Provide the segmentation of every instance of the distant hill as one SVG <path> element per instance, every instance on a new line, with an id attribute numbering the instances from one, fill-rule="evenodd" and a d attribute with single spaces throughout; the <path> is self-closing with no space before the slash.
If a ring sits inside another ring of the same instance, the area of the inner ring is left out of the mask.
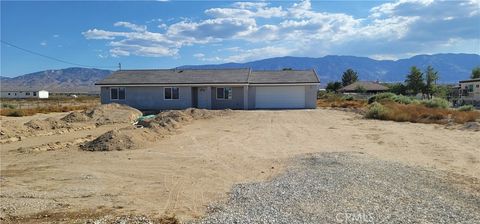
<path id="1" fill-rule="evenodd" d="M 2 90 L 37 90 L 44 89 L 53 92 L 98 92 L 99 88 L 93 85 L 96 82 L 104 78 L 113 72 L 109 70 L 105 70 L 86 68 L 65 68 L 67 69 L 49 70 L 38 72 L 28 74 L 12 78 L 4 77 L 0 77 L 1 87 Z"/>
<path id="2" fill-rule="evenodd" d="M 243 63 L 232 63 L 204 65 L 191 65 L 181 66 L 181 68 L 193 68 L 197 69 L 216 68 L 251 68 L 254 70 L 277 70 L 285 68 L 302 69 L 315 69 L 320 78 L 322 83 L 340 79 L 342 74 L 346 69 L 351 68 L 357 71 L 361 80 L 377 80 L 386 82 L 403 81 L 411 66 L 418 66 L 423 70 L 429 65 L 433 66 L 440 73 L 440 82 L 445 83 L 455 83 L 463 79 L 468 79 L 472 69 L 476 66 L 480 66 L 480 55 L 474 54 L 436 54 L 434 55 L 419 55 L 406 59 L 394 60 L 376 60 L 366 57 L 344 56 L 327 56 L 318 58 L 300 57 L 290 57 L 292 56 L 272 58 Z"/>

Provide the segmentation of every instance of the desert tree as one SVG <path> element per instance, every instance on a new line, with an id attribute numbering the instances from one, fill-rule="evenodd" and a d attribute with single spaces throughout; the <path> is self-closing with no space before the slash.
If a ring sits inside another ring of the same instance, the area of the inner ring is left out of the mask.
<path id="1" fill-rule="evenodd" d="M 425 72 L 425 81 L 424 92 L 427 96 L 427 98 L 431 99 L 436 90 L 436 83 L 439 78 L 438 72 L 434 70 L 435 69 L 431 66 L 428 66 Z"/>
<path id="2" fill-rule="evenodd" d="M 336 81 L 337 82 L 329 82 L 327 85 L 326 90 L 329 92 L 333 92 L 337 93 L 340 88 L 342 88 L 342 84 L 340 82 Z"/>
<path id="3" fill-rule="evenodd" d="M 480 78 L 480 67 L 476 67 L 472 70 L 471 77 L 469 78 L 473 79 Z"/>
<path id="4" fill-rule="evenodd" d="M 388 87 L 389 88 L 389 92 L 391 92 L 398 95 L 406 95 L 407 93 L 407 87 L 402 83 L 394 83 L 392 84 L 386 84 Z"/>
<path id="5" fill-rule="evenodd" d="M 358 77 L 357 72 L 352 69 L 348 69 L 343 73 L 342 78 L 342 84 L 343 86 L 347 86 L 357 81 L 358 81 Z"/>
<path id="6" fill-rule="evenodd" d="M 412 66 L 410 70 L 410 72 L 407 76 L 406 80 L 405 81 L 408 93 L 415 95 L 422 92 L 424 89 L 424 79 L 423 74 L 416 66 Z"/>

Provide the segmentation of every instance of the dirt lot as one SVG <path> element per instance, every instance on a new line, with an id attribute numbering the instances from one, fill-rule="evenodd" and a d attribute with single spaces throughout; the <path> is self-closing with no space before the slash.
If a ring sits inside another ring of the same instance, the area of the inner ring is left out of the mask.
<path id="1" fill-rule="evenodd" d="M 182 220 L 188 220 L 204 215 L 207 205 L 219 200 L 224 200 L 234 184 L 267 180 L 282 172 L 292 157 L 307 153 L 328 152 L 362 152 L 380 160 L 397 162 L 407 165 L 447 171 L 457 183 L 477 191 L 480 187 L 480 132 L 445 129 L 443 125 L 401 123 L 363 119 L 357 114 L 333 110 L 319 109 L 313 110 L 269 111 L 235 111 L 226 116 L 221 116 L 206 120 L 197 120 L 178 129 L 172 134 L 143 149 L 121 151 L 93 152 L 80 150 L 77 144 L 60 144 L 64 142 L 79 142 L 97 137 L 109 130 L 122 128 L 130 124 L 111 124 L 40 136 L 34 136 L 1 145 L 0 216 L 7 220 L 35 223 L 57 221 L 71 222 L 108 214 L 141 214 L 157 217 L 167 214 L 174 214 Z M 21 147 L 29 148 L 54 142 L 62 147 L 49 151 L 17 150 Z M 27 122 L 26 118 L 2 118 L 2 124 L 14 122 Z M 49 114 L 41 117 L 61 117 L 66 114 Z"/>

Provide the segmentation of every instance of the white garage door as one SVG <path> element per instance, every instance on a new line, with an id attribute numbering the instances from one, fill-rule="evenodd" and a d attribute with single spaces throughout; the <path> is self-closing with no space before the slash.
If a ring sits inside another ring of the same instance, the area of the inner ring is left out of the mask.
<path id="1" fill-rule="evenodd" d="M 256 108 L 267 108 L 305 108 L 305 86 L 272 86 L 270 87 L 256 87 L 256 93 L 255 102 Z"/>

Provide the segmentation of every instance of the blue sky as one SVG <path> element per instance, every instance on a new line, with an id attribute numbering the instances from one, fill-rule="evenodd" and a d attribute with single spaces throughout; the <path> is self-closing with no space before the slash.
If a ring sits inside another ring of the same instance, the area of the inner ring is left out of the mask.
<path id="1" fill-rule="evenodd" d="M 398 0 L 392 1 L 259 1 L 247 2 L 223 1 L 146 1 L 136 2 L 108 1 L 76 2 L 68 1 L 36 2 L 14 1 L 1 1 L 1 40 L 45 55 L 80 64 L 114 69 L 120 61 L 123 68 L 168 68 L 188 64 L 204 64 L 248 61 L 271 57 L 290 56 L 320 57 L 331 54 L 365 56 L 377 59 L 396 59 L 409 57 L 418 54 L 451 53 L 480 53 L 480 0 L 450 1 L 418 0 Z M 2 43 L 1 48 L 1 76 L 15 76 L 46 69 L 56 69 L 73 66 L 32 55 Z"/>

